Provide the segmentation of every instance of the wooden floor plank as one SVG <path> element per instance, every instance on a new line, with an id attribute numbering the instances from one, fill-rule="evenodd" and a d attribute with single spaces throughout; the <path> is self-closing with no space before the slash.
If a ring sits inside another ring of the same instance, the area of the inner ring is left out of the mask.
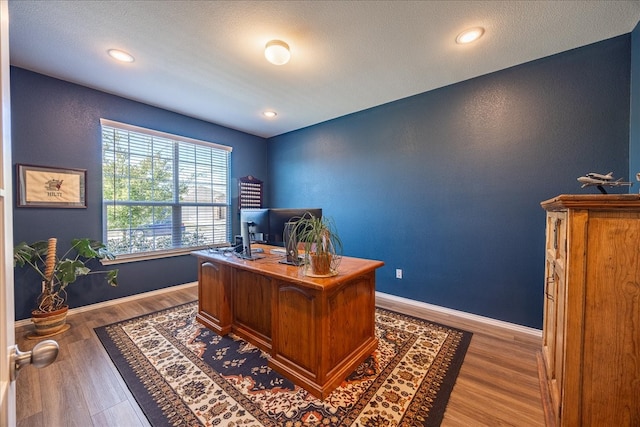
<path id="1" fill-rule="evenodd" d="M 183 287 L 173 291 L 71 315 L 68 319 L 73 328 L 56 338 L 61 348 L 59 360 L 51 366 L 43 369 L 25 368 L 17 379 L 17 415 L 19 427 L 62 426 L 115 426 L 119 425 L 148 426 L 148 422 L 93 332 L 94 328 L 188 302 L 197 299 L 197 287 Z M 447 408 L 442 425 L 446 427 L 489 426 L 544 426 L 544 419 L 537 371 L 536 354 L 540 347 L 540 340 L 528 334 L 476 322 L 469 319 L 422 309 L 407 310 L 404 306 L 384 307 L 435 322 L 470 331 L 474 334 Z M 23 351 L 30 350 L 37 341 L 23 339 L 29 328 L 23 327 L 16 330 L 17 342 Z M 101 386 L 105 387 L 104 402 L 97 402 L 100 398 Z"/>
<path id="2" fill-rule="evenodd" d="M 82 392 L 83 378 L 78 377 L 75 373 L 72 365 L 78 361 L 69 358 L 56 361 L 45 369 L 40 369 L 42 387 L 43 415 L 46 425 L 55 426 L 90 426 L 92 423 L 86 399 Z"/>
<path id="3" fill-rule="evenodd" d="M 93 427 L 112 427 L 116 426 L 137 427 L 145 427 L 150 426 L 146 418 L 140 419 L 129 401 L 123 401 L 117 405 L 101 412 L 93 417 Z"/>
<path id="4" fill-rule="evenodd" d="M 96 414 L 127 400 L 126 396 L 117 380 L 115 375 L 109 366 L 110 362 L 109 358 L 100 347 L 102 346 L 98 339 L 87 338 L 86 340 L 70 343 L 69 346 L 74 357 L 83 360 L 91 361 L 91 364 L 81 363 L 74 363 L 73 367 L 78 378 L 82 378 L 82 382 L 78 385 L 82 390 L 85 399 L 91 415 Z"/>

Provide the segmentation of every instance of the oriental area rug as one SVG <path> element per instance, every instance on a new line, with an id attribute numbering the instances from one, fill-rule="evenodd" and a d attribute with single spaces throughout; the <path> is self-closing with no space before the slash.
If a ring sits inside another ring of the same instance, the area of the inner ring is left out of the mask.
<path id="1" fill-rule="evenodd" d="M 269 367 L 266 356 L 261 350 L 231 334 L 224 337 L 219 336 L 196 321 L 197 301 L 95 329 L 96 333 L 152 426 L 212 426 L 235 427 L 262 426 L 276 427 L 335 426 L 436 426 L 441 424 L 448 400 L 471 339 L 471 333 L 378 308 L 376 312 L 376 334 L 379 341 L 378 349 L 323 401 L 314 397 Z"/>

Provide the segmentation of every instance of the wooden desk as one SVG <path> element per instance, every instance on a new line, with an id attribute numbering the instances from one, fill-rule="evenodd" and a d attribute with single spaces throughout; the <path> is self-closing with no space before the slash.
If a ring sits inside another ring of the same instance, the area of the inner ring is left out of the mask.
<path id="1" fill-rule="evenodd" d="M 234 255 L 223 255 L 206 250 L 192 253 L 198 258 L 199 304 L 197 320 L 220 335 L 232 332 L 270 354 L 269 366 L 322 400 L 377 348 L 375 334 L 375 270 L 384 264 L 380 261 L 343 257 L 338 275 L 330 278 L 312 278 L 303 275 L 302 268 L 278 263 L 284 256 L 271 254 L 272 246 L 254 245 L 264 249 L 264 258 L 256 260 L 244 260 Z"/>

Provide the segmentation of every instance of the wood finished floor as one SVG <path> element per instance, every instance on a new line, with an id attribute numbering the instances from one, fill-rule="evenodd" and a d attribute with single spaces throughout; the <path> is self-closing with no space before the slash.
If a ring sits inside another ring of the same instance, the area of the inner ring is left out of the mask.
<path id="1" fill-rule="evenodd" d="M 197 287 L 190 287 L 69 316 L 68 321 L 72 326 L 70 330 L 54 338 L 60 343 L 60 353 L 56 362 L 47 368 L 37 369 L 30 367 L 23 369 L 16 381 L 18 427 L 36 427 L 91 426 L 126 427 L 145 426 L 149 424 L 94 333 L 93 328 L 123 320 L 197 299 Z M 442 426 L 545 426 L 536 365 L 536 354 L 541 341 L 526 334 L 515 333 L 454 316 L 433 312 L 415 311 L 408 314 L 467 330 L 474 333 L 469 349 L 449 401 Z M 21 350 L 30 350 L 37 341 L 24 339 L 30 329 L 23 327 L 16 330 L 16 340 Z M 386 304 L 385 308 L 400 310 L 392 304 Z"/>

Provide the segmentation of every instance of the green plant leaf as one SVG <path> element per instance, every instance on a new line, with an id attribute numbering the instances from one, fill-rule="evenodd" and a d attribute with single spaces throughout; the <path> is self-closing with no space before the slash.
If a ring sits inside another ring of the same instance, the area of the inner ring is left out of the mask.
<path id="1" fill-rule="evenodd" d="M 107 276 L 106 278 L 109 285 L 113 286 L 117 286 L 118 284 L 117 279 L 118 271 L 117 269 L 115 270 L 111 270 L 107 272 Z"/>
<path id="2" fill-rule="evenodd" d="M 66 259 L 59 262 L 56 276 L 63 285 L 72 283 L 76 281 L 78 275 L 86 275 L 90 270 L 83 265 L 82 261 Z"/>
<path id="3" fill-rule="evenodd" d="M 16 246 L 14 248 L 14 266 L 18 266 L 23 267 L 25 263 L 32 262 L 37 260 L 37 251 L 32 247 L 25 242 L 21 242 Z"/>
<path id="4" fill-rule="evenodd" d="M 111 260 L 115 259 L 115 255 L 110 251 L 107 248 L 102 242 L 96 241 L 92 241 L 92 247 L 97 253 L 97 258 L 102 259 L 107 259 Z"/>
<path id="5" fill-rule="evenodd" d="M 107 248 L 105 244 L 99 241 L 85 238 L 81 239 L 73 239 L 72 244 L 80 256 L 89 259 L 97 258 L 98 259 L 115 259 L 115 256 Z"/>
<path id="6" fill-rule="evenodd" d="M 81 256 L 88 259 L 97 258 L 98 254 L 92 246 L 92 241 L 86 238 L 80 239 L 72 239 L 72 246 L 77 252 Z"/>

